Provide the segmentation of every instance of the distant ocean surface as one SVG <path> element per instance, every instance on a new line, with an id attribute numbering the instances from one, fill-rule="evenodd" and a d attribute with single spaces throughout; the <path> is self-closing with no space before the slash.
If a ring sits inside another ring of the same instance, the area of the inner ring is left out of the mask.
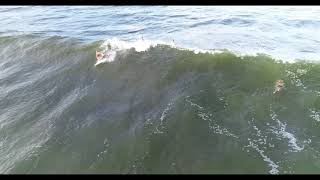
<path id="1" fill-rule="evenodd" d="M 287 173 L 320 173 L 320 32 L 320 7 L 302 6 L 284 7 L 264 6 L 72 6 L 1 6 L 0 14 L 0 173 L 114 173 L 118 174 L 145 173 L 149 174 L 244 173 L 282 174 Z M 114 55 L 108 62 L 95 67 L 95 50 L 103 50 L 109 44 Z M 283 91 L 273 94 L 275 82 L 281 78 L 286 85 Z"/>

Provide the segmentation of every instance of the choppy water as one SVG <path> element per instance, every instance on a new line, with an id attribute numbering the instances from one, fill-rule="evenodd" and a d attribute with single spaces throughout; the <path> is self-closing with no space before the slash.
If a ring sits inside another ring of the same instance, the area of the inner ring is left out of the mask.
<path id="1" fill-rule="evenodd" d="M 142 35 L 146 38 L 154 40 L 158 40 L 169 41 L 173 40 L 181 46 L 205 49 L 227 49 L 235 51 L 239 53 L 266 53 L 280 58 L 289 59 L 319 59 L 320 25 L 320 7 L 306 6 L 299 7 L 295 6 L 290 7 L 258 6 L 219 6 L 215 7 L 191 6 L 103 6 L 69 6 L 65 7 L 57 6 L 39 6 L 31 7 L 23 6 L 21 7 L 4 7 L 0 8 L 0 32 L 7 33 L 30 33 L 42 35 L 53 35 L 76 38 L 86 40 L 103 40 L 115 37 L 125 40 L 133 40 Z"/>
<path id="2" fill-rule="evenodd" d="M 0 173 L 264 173 L 268 174 L 297 173 L 320 173 L 319 150 L 320 101 L 319 96 L 320 81 L 319 47 L 320 7 L 194 7 L 190 6 L 148 7 L 74 6 L 66 7 L 40 7 L 0 7 Z M 108 42 L 117 55 L 110 62 L 95 67 L 95 50 L 104 48 Z M 273 95 L 274 83 L 278 78 L 285 81 L 285 90 Z M 268 54 L 253 56 L 256 52 Z"/>

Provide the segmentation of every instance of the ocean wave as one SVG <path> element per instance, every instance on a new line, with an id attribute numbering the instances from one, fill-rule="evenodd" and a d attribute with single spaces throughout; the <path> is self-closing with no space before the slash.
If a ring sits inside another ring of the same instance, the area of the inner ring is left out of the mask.
<path id="1" fill-rule="evenodd" d="M 271 56 L 260 54 L 254 55 L 240 55 L 228 50 L 206 50 L 194 48 L 182 47 L 172 42 L 141 39 L 134 41 L 125 41 L 115 38 L 92 42 L 84 42 L 77 39 L 58 37 L 45 37 L 37 35 L 0 36 L 0 144 L 4 145 L 0 160 L 0 172 L 5 173 L 124 173 L 132 172 L 141 173 L 206 173 L 210 172 L 267 173 L 300 172 L 299 166 L 284 162 L 300 163 L 305 164 L 305 160 L 297 161 L 290 161 L 291 157 L 317 148 L 315 137 L 319 130 L 313 125 L 319 121 L 319 90 L 320 64 L 308 61 L 290 62 L 277 60 Z M 98 67 L 95 66 L 95 50 L 113 52 L 110 61 Z M 277 94 L 273 94 L 275 82 L 283 79 L 285 88 Z M 309 166 L 316 167 L 316 160 L 307 159 Z M 255 151 L 244 152 L 244 147 Z M 301 136 L 302 132 L 313 137 Z M 234 162 L 235 157 L 242 160 Z"/>

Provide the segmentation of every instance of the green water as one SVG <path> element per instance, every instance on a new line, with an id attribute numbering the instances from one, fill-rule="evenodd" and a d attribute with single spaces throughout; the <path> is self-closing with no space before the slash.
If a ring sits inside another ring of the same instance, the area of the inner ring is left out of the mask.
<path id="1" fill-rule="evenodd" d="M 196 54 L 190 50 L 181 50 L 164 45 L 159 45 L 144 52 L 137 52 L 132 49 L 119 54 L 114 61 L 98 67 L 94 66 L 95 51 L 102 42 L 85 44 L 75 40 L 58 37 L 43 38 L 31 36 L 0 37 L 0 88 L 0 164 L 0 173 L 144 173 L 220 173 L 319 173 L 319 137 L 320 105 L 319 92 L 320 64 L 309 61 L 299 61 L 295 63 L 277 61 L 266 55 L 250 56 L 239 56 L 227 51 L 215 54 L 203 53 Z M 281 93 L 273 94 L 275 80 L 283 79 L 286 87 Z"/>

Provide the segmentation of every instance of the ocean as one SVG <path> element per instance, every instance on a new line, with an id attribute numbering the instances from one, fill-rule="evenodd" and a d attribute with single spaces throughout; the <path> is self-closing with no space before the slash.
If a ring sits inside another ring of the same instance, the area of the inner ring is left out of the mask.
<path id="1" fill-rule="evenodd" d="M 1 6 L 0 14 L 0 173 L 5 174 L 279 174 L 320 173 L 320 32 L 320 6 L 128 6 Z M 106 62 L 96 67 L 96 51 L 106 50 L 108 44 L 114 56 Z M 274 94 L 275 82 L 280 79 L 284 81 L 284 90 Z"/>

